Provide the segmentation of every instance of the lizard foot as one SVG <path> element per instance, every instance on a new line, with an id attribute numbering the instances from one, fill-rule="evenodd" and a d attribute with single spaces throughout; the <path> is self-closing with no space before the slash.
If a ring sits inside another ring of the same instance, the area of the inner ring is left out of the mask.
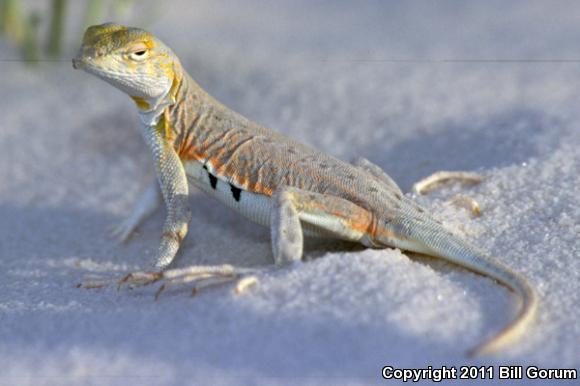
<path id="1" fill-rule="evenodd" d="M 414 184 L 412 190 L 418 194 L 425 194 L 435 189 L 440 184 L 451 181 L 460 181 L 467 184 L 477 184 L 483 181 L 485 177 L 475 173 L 456 171 L 440 171 L 422 179 Z"/>
<path id="2" fill-rule="evenodd" d="M 156 300 L 168 287 L 183 284 L 193 284 L 191 291 L 192 296 L 196 294 L 201 290 L 206 288 L 222 286 L 236 282 L 234 293 L 241 294 L 258 282 L 257 277 L 251 274 L 256 270 L 235 268 L 228 264 L 217 266 L 193 266 L 168 270 L 160 272 L 137 272 L 129 274 L 122 278 L 118 283 L 118 289 L 125 285 L 131 288 L 148 285 L 159 281 L 163 282 L 154 295 Z"/>
<path id="3" fill-rule="evenodd" d="M 123 285 L 127 285 L 130 288 L 145 286 L 156 282 L 160 280 L 163 276 L 163 272 L 156 272 L 153 271 L 149 272 L 137 272 L 129 273 L 119 280 L 117 286 L 117 290 L 121 289 Z"/>
<path id="4" fill-rule="evenodd" d="M 468 184 L 477 184 L 484 180 L 485 177 L 471 172 L 461 172 L 439 171 L 415 183 L 412 188 L 415 193 L 422 195 L 434 190 L 443 183 L 454 181 L 459 181 Z M 481 215 L 481 210 L 478 202 L 471 197 L 459 194 L 457 194 L 451 198 L 450 203 L 470 210 L 472 215 L 476 217 Z"/>
<path id="5" fill-rule="evenodd" d="M 466 209 L 470 210 L 473 216 L 477 217 L 481 215 L 481 210 L 480 206 L 476 200 L 468 196 L 457 194 L 451 198 L 450 202 L 455 205 L 466 208 Z"/>
<path id="6" fill-rule="evenodd" d="M 106 287 L 110 285 L 113 281 L 113 279 L 105 277 L 99 276 L 87 276 L 82 282 L 76 284 L 76 288 L 93 289 L 98 289 Z"/>

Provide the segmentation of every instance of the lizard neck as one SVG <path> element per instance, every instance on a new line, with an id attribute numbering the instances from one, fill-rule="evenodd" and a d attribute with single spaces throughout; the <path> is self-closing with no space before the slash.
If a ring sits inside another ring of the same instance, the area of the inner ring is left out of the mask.
<path id="1" fill-rule="evenodd" d="M 205 147 L 208 143 L 214 141 L 213 137 L 217 138 L 225 131 L 241 127 L 246 120 L 226 107 L 201 88 L 187 73 L 183 72 L 179 83 L 175 90 L 175 102 L 165 109 L 163 117 L 160 121 L 165 123 L 171 130 L 165 130 L 170 135 L 165 137 L 174 147 L 178 154 L 185 159 L 205 159 L 198 151 Z"/>
<path id="2" fill-rule="evenodd" d="M 167 74 L 168 80 L 166 89 L 160 96 L 153 98 L 144 98 L 137 96 L 131 96 L 137 106 L 140 120 L 143 125 L 149 127 L 154 127 L 158 126 L 161 119 L 167 110 L 169 108 L 177 103 L 179 99 L 178 95 L 183 87 L 184 79 L 185 74 L 179 62 L 175 60 Z"/>
<path id="3" fill-rule="evenodd" d="M 139 107 L 142 134 L 148 143 L 163 142 L 172 146 L 181 159 L 204 161 L 212 154 L 220 151 L 215 146 L 221 147 L 225 146 L 224 140 L 226 132 L 235 131 L 249 126 L 249 121 L 245 118 L 224 106 L 200 87 L 179 65 L 175 69 L 171 87 L 159 98 L 143 101 L 133 98 Z"/>

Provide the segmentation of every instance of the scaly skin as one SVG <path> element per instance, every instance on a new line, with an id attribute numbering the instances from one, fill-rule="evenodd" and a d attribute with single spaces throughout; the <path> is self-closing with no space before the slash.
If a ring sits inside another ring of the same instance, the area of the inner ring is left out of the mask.
<path id="1" fill-rule="evenodd" d="M 165 270 L 173 260 L 187 231 L 190 214 L 188 199 L 190 183 L 254 221 L 271 228 L 274 260 L 276 264 L 298 261 L 302 256 L 303 235 L 349 240 L 374 248 L 395 247 L 442 258 L 497 280 L 518 294 L 523 302 L 517 318 L 496 335 L 472 350 L 469 354 L 481 354 L 494 352 L 510 345 L 523 333 L 532 320 L 537 307 L 535 292 L 525 279 L 485 253 L 448 231 L 435 219 L 401 192 L 396 183 L 377 166 L 364 159 L 349 164 L 308 147 L 250 121 L 225 107 L 200 88 L 183 69 L 176 55 L 159 40 L 146 31 L 110 23 L 91 27 L 86 32 L 79 52 L 72 65 L 93 74 L 125 92 L 134 100 L 139 111 L 141 132 L 153 155 L 159 187 L 168 212 L 163 231 L 160 248 L 154 263 L 155 272 L 130 275 L 125 281 L 153 281 L 178 277 L 182 273 L 187 277 L 185 270 Z M 159 196 L 157 183 L 149 188 L 128 219 L 116 232 L 126 239 L 139 223 L 157 207 Z M 232 267 L 207 269 L 191 268 L 186 272 L 222 272 L 223 276 L 232 275 Z"/>

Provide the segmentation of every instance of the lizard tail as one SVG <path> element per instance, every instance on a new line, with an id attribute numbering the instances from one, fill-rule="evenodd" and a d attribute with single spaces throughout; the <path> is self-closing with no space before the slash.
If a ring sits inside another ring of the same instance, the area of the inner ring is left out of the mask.
<path id="1" fill-rule="evenodd" d="M 437 256 L 465 267 L 480 274 L 493 278 L 519 295 L 521 303 L 517 316 L 497 333 L 477 346 L 467 352 L 468 357 L 491 354 L 509 346 L 521 337 L 533 320 L 538 306 L 538 298 L 534 289 L 523 276 L 512 270 L 504 264 L 463 240 L 455 236 L 447 235 L 444 237 L 436 237 L 427 245 Z"/>
<path id="2" fill-rule="evenodd" d="M 538 298 L 533 288 L 523 276 L 515 272 L 501 262 L 461 238 L 441 229 L 437 224 L 423 221 L 403 224 L 397 229 L 403 237 L 393 238 L 389 236 L 382 241 L 379 235 L 378 243 L 384 245 L 391 245 L 402 249 L 438 257 L 496 280 L 516 293 L 521 301 L 520 307 L 517 316 L 497 333 L 474 348 L 468 351 L 467 355 L 471 356 L 491 354 L 509 346 L 516 341 L 525 333 L 526 329 L 533 321 L 538 305 Z M 387 234 L 390 232 L 378 232 Z"/>
<path id="3" fill-rule="evenodd" d="M 521 338 L 527 328 L 533 321 L 538 305 L 538 299 L 535 291 L 523 276 L 507 269 L 502 274 L 502 278 L 496 277 L 499 282 L 510 288 L 520 296 L 522 300 L 518 316 L 493 336 L 467 352 L 470 357 L 475 356 L 491 354 L 504 348 Z"/>

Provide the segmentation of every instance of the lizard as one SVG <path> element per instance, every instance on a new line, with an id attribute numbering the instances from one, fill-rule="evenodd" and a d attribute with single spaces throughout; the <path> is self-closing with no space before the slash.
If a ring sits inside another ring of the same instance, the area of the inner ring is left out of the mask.
<path id="1" fill-rule="evenodd" d="M 244 275 L 243 269 L 223 266 L 199 266 L 169 269 L 187 232 L 191 214 L 188 197 L 190 186 L 196 187 L 254 222 L 270 228 L 274 268 L 302 261 L 304 236 L 350 241 L 375 249 L 394 248 L 437 257 L 493 279 L 518 294 L 519 310 L 516 316 L 498 332 L 469 351 L 468 355 L 492 354 L 510 346 L 521 337 L 532 322 L 538 306 L 537 294 L 526 278 L 487 253 L 445 228 L 441 222 L 402 192 L 396 183 L 378 166 L 363 158 L 350 163 L 321 152 L 252 121 L 226 107 L 201 88 L 185 70 L 175 53 L 157 37 L 143 29 L 112 23 L 90 26 L 84 34 L 79 52 L 72 61 L 74 67 L 96 76 L 130 96 L 137 106 L 140 132 L 151 152 L 155 167 L 156 178 L 135 205 L 127 219 L 115 232 L 124 240 L 164 201 L 167 211 L 159 248 L 151 270 L 132 273 L 121 280 L 138 285 L 162 279 L 179 281 L 190 275 L 213 276 Z"/>

